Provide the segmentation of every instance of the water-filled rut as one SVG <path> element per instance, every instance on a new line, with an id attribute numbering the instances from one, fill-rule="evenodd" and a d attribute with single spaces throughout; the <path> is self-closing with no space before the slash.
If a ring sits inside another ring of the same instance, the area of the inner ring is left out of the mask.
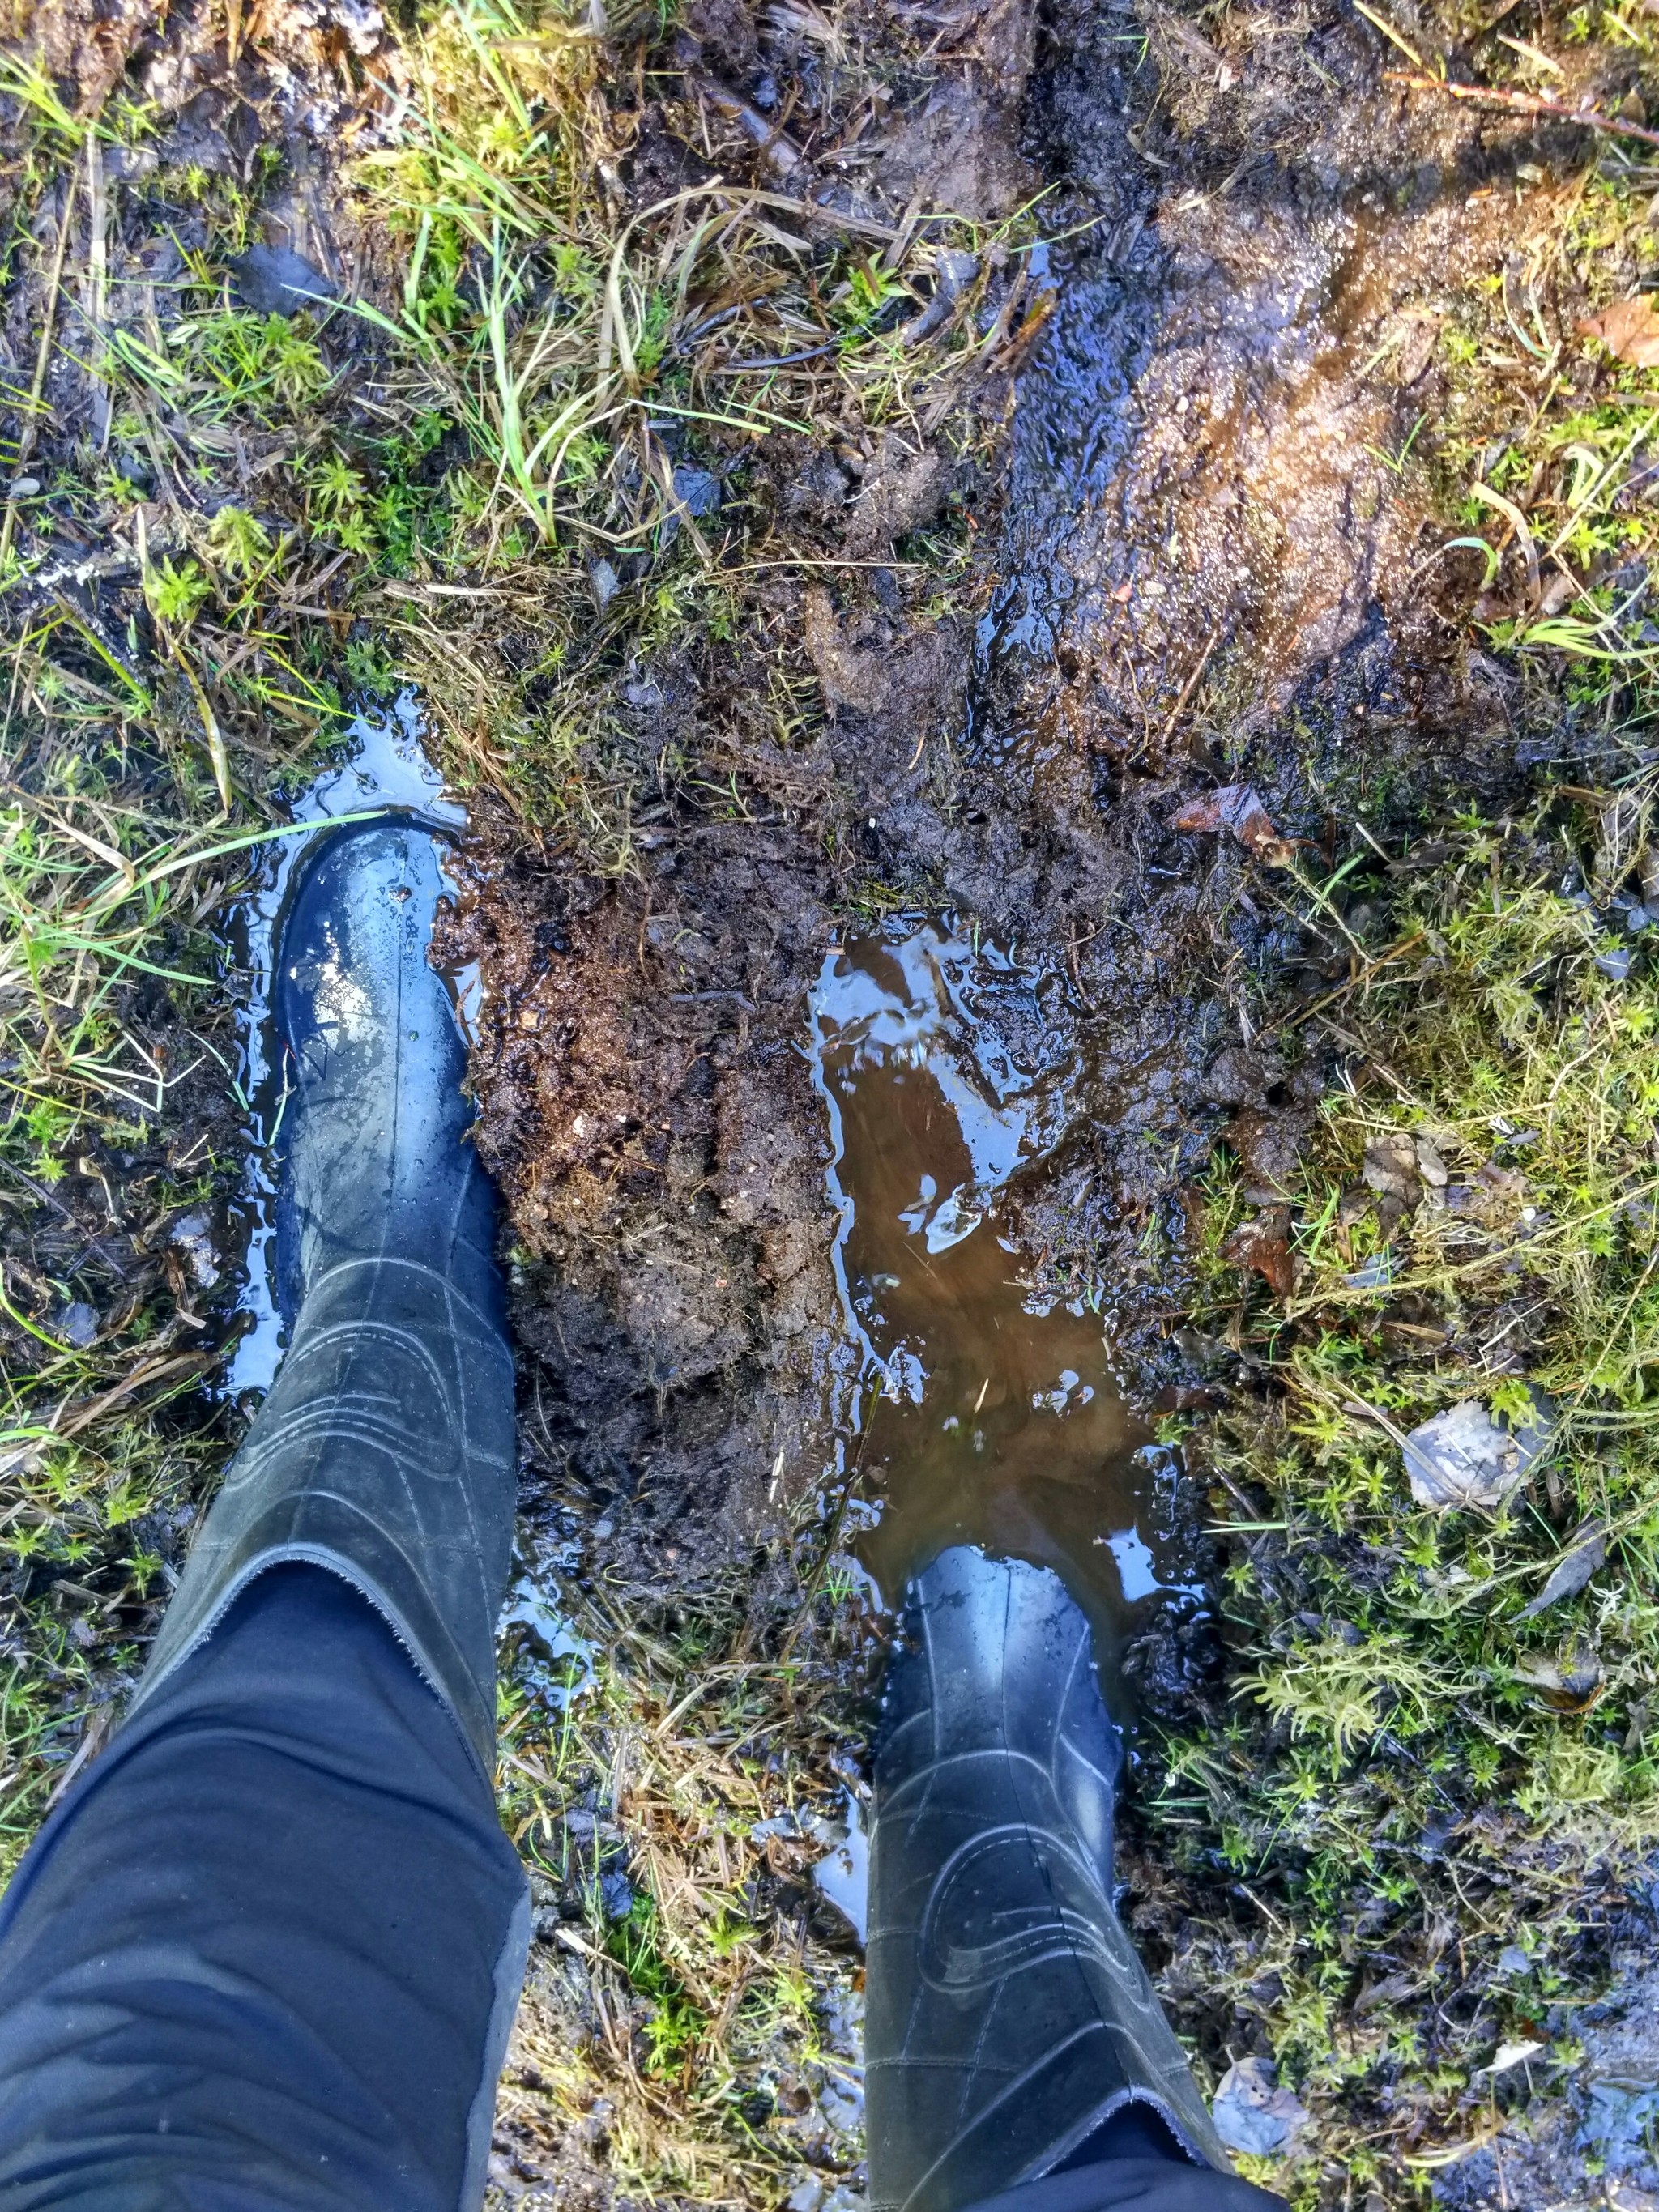
<path id="1" fill-rule="evenodd" d="M 1114 1652 L 1163 1591 L 1199 1598 L 1184 1583 L 1171 1529 L 1170 1461 L 1120 1395 L 1100 1314 L 1038 1295 L 1003 1204 L 1009 1182 L 1050 1153 L 1075 1112 L 1076 1066 L 1057 980 L 1029 970 L 958 916 L 906 916 L 847 939 L 827 954 L 811 998 L 812 1056 L 832 1130 L 836 1273 L 861 1369 L 843 1408 L 855 1488 L 848 1510 L 858 1555 L 890 1607 L 909 1576 L 946 1546 L 965 1542 L 1054 1568 L 1091 1614 L 1103 1657 Z"/>

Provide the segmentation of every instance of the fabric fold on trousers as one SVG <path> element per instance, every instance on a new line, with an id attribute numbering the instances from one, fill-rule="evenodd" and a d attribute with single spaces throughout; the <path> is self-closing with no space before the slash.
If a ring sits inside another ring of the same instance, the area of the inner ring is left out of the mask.
<path id="1" fill-rule="evenodd" d="M 27 1854 L 0 1907 L 0 2201 L 21 2212 L 475 2212 L 484 2187 L 496 2079 L 521 1982 L 529 1931 L 526 1879 L 468 1746 L 383 1619 L 343 1578 L 318 1567 L 287 1565 L 264 1573 L 74 1787 Z"/>

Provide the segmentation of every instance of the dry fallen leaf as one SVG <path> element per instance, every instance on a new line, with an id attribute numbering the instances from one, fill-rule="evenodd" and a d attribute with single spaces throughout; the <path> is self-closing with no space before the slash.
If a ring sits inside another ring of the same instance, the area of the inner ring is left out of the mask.
<path id="1" fill-rule="evenodd" d="M 1380 1195 L 1395 1198 L 1408 1212 L 1418 1204 L 1421 1196 L 1417 1150 L 1410 1137 L 1401 1132 L 1389 1132 L 1369 1139 L 1364 1148 L 1362 1171 L 1364 1184 Z"/>
<path id="2" fill-rule="evenodd" d="M 1605 1693 L 1606 1685 L 1601 1667 L 1593 1652 L 1575 1650 L 1554 1660 L 1543 1654 L 1525 1654 L 1516 1661 L 1513 1670 L 1516 1678 L 1537 1691 L 1542 1703 L 1559 1713 L 1577 1716 L 1591 1711 Z"/>
<path id="3" fill-rule="evenodd" d="M 1650 295 L 1642 295 L 1614 303 L 1598 315 L 1582 320 L 1577 326 L 1581 334 L 1596 338 L 1619 360 L 1639 368 L 1659 368 L 1659 316 Z"/>
<path id="4" fill-rule="evenodd" d="M 1533 1419 L 1514 1429 L 1499 1425 L 1478 1400 L 1460 1401 L 1417 1426 L 1402 1439 L 1402 1454 L 1413 1497 L 1417 1504 L 1436 1510 L 1497 1510 L 1526 1480 L 1552 1439 L 1548 1401 L 1534 1390 Z"/>
<path id="5" fill-rule="evenodd" d="M 1546 2051 L 1549 2045 L 1545 2042 L 1531 2039 L 1501 2041 L 1493 2059 L 1487 2066 L 1475 2069 L 1475 2075 L 1495 2076 Z"/>
<path id="6" fill-rule="evenodd" d="M 1212 2109 L 1218 2134 L 1229 2148 L 1257 2156 L 1280 2155 L 1289 2151 L 1310 2121 L 1307 2111 L 1290 2089 L 1278 2086 L 1276 2069 L 1271 2062 L 1254 2056 L 1232 2062 L 1219 2084 Z"/>
<path id="7" fill-rule="evenodd" d="M 1193 834 L 1218 834 L 1227 830 L 1255 856 L 1272 866 L 1287 866 L 1295 854 L 1295 842 L 1280 836 L 1253 786 L 1231 784 L 1184 803 L 1172 819 L 1171 827 L 1177 831 Z"/>
<path id="8" fill-rule="evenodd" d="M 1273 1296 L 1282 1302 L 1289 1297 L 1295 1285 L 1294 1260 L 1289 1248 L 1290 1213 L 1285 1206 L 1269 1206 L 1256 1218 L 1236 1228 L 1222 1249 L 1221 1257 L 1232 1266 L 1255 1272 L 1266 1280 Z"/>

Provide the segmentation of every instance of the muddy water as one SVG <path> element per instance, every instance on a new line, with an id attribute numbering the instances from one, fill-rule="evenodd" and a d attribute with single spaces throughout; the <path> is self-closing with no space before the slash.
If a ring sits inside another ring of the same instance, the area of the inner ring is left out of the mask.
<path id="1" fill-rule="evenodd" d="M 910 916 L 847 940 L 826 957 L 812 1000 L 812 1049 L 832 1131 L 831 1193 L 842 1217 L 835 1256 L 849 1328 L 862 1355 L 862 1380 L 847 1418 L 858 1471 L 854 1551 L 891 1606 L 910 1575 L 947 1545 L 966 1542 L 1054 1567 L 1085 1606 L 1109 1650 L 1166 1590 L 1188 1596 L 1166 1528 L 1168 1462 L 1119 1395 L 1099 1315 L 1033 1296 L 1028 1264 L 1002 1218 L 1010 1180 L 1053 1150 L 1073 1111 L 1078 1074 L 1060 1016 L 1060 989 L 953 919 Z"/>

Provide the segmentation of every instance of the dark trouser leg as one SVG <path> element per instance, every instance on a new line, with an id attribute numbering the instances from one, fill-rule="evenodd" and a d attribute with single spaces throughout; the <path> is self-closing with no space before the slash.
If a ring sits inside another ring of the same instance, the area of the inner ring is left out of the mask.
<path id="1" fill-rule="evenodd" d="M 108 2212 L 455 2212 L 482 2197 L 496 2076 L 520 1983 L 528 1930 L 525 1878 L 462 1732 L 373 1606 L 337 1575 L 310 1565 L 281 1565 L 259 1576 L 80 1780 L 35 1843 L 0 1905 L 0 2203 Z"/>
<path id="2" fill-rule="evenodd" d="M 917 1577 L 890 1673 L 877 1758 L 866 1995 L 866 2086 L 871 2201 L 875 2212 L 953 2212 L 1008 2195 L 1006 2212 L 1096 2212 L 1128 2204 L 1152 2212 L 1267 2212 L 1279 2201 L 1233 2178 L 1185 2058 L 1113 1907 L 1113 1820 L 1122 1747 L 1096 1682 L 1087 1624 L 1054 1574 L 957 1547 Z"/>

